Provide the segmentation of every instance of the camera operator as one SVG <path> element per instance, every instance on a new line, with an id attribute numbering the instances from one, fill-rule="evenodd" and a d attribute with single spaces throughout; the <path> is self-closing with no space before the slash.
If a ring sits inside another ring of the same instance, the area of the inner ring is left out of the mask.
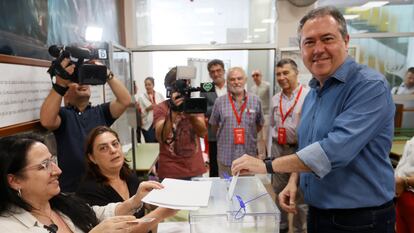
<path id="1" fill-rule="evenodd" d="M 200 137 L 203 137 L 207 132 L 207 128 L 204 119 L 204 114 L 200 113 L 194 114 L 185 113 L 173 109 L 177 109 L 184 104 L 185 98 L 175 88 L 177 69 L 173 67 L 167 74 L 165 78 L 164 84 L 167 89 L 172 88 L 171 98 L 154 106 L 154 122 L 157 140 L 160 144 L 158 175 L 160 179 L 169 178 L 185 179 L 188 180 L 193 177 L 200 176 L 206 171 L 200 146 Z"/>
<path id="2" fill-rule="evenodd" d="M 89 131 L 97 126 L 102 125 L 110 126 L 126 110 L 131 100 L 130 94 L 124 85 L 108 70 L 107 81 L 116 99 L 108 103 L 104 103 L 96 106 L 91 106 L 90 101 L 91 91 L 89 85 L 83 85 L 72 82 L 56 75 L 56 81 L 49 94 L 43 102 L 40 112 L 40 121 L 42 126 L 53 132 L 56 138 L 59 167 L 62 169 L 63 173 L 60 177 L 60 186 L 63 192 L 72 192 L 76 191 L 77 186 L 84 173 L 84 140 Z M 70 64 L 70 59 L 64 58 L 60 64 L 71 76 L 76 66 Z M 64 96 L 67 98 L 67 106 L 61 107 L 62 100 Z M 99 65 L 96 61 L 95 64 Z"/>

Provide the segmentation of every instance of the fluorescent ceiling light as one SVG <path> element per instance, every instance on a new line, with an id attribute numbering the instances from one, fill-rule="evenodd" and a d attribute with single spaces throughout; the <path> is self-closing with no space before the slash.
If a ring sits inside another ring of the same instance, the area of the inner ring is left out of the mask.
<path id="1" fill-rule="evenodd" d="M 359 15 L 344 15 L 345 20 L 352 20 L 359 17 Z"/>
<path id="2" fill-rule="evenodd" d="M 275 20 L 271 18 L 267 19 L 264 19 L 260 22 L 264 23 L 268 23 L 272 24 L 275 23 Z"/>
<path id="3" fill-rule="evenodd" d="M 372 1 L 368 2 L 361 6 L 357 7 L 352 7 L 351 10 L 358 11 L 363 11 L 368 10 L 372 8 L 379 7 L 381 7 L 389 3 L 389 1 Z"/>
<path id="4" fill-rule="evenodd" d="M 215 12 L 214 8 L 197 8 L 193 11 L 195 11 L 195 13 L 200 14 L 213 13 Z"/>
<path id="5" fill-rule="evenodd" d="M 256 28 L 255 27 L 254 32 L 264 32 L 268 29 L 264 28 Z"/>
<path id="6" fill-rule="evenodd" d="M 103 29 L 99 27 L 88 26 L 86 29 L 85 34 L 85 39 L 88 41 L 101 41 L 102 37 L 102 35 Z"/>

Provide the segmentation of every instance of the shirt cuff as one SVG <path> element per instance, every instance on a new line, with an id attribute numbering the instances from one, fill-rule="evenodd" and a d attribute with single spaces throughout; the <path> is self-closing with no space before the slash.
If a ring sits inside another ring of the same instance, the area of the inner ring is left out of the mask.
<path id="1" fill-rule="evenodd" d="M 301 161 L 302 161 L 320 178 L 322 178 L 331 171 L 332 167 L 330 162 L 325 152 L 318 142 L 316 142 L 302 149 L 296 153 Z"/>

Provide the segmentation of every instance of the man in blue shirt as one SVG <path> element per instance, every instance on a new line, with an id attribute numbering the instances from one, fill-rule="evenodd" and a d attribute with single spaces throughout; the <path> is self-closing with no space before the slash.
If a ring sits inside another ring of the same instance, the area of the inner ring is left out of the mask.
<path id="1" fill-rule="evenodd" d="M 300 186 L 305 196 L 305 201 L 309 204 L 308 233 L 363 232 L 394 232 L 395 212 L 392 200 L 395 193 L 393 171 L 389 157 L 393 134 L 393 118 L 395 109 L 387 82 L 383 75 L 365 66 L 357 64 L 347 53 L 349 37 L 343 15 L 335 7 L 321 7 L 311 11 L 301 19 L 298 32 L 303 61 L 314 77 L 309 84 L 311 88 L 303 104 L 301 121 L 298 130 L 299 147 L 297 152 L 271 161 L 267 160 L 263 162 L 247 155 L 233 162 L 232 172 L 253 173 L 293 172 L 286 187 L 278 196 L 282 208 L 289 212 L 295 212 L 295 197 L 300 174 Z"/>
<path id="2" fill-rule="evenodd" d="M 130 104 L 131 97 L 125 86 L 109 71 L 107 82 L 115 97 L 113 101 L 94 106 L 90 104 L 91 91 L 89 85 L 83 85 L 71 82 L 56 75 L 56 82 L 49 94 L 43 102 L 40 112 L 40 121 L 42 126 L 53 132 L 56 139 L 58 163 L 64 173 L 59 177 L 60 187 L 63 192 L 75 192 L 80 181 L 85 171 L 84 165 L 85 161 L 84 150 L 84 142 L 87 135 L 94 127 L 103 125 L 107 126 L 111 126 L 118 117 L 120 117 Z M 64 59 L 61 64 L 70 75 L 74 72 L 74 65 L 69 65 L 70 59 Z M 67 106 L 61 107 L 63 96 L 68 99 Z"/>

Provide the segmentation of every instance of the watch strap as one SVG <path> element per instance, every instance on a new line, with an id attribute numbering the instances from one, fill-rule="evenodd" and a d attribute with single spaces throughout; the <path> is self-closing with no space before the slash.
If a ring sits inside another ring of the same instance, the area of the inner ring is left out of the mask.
<path id="1" fill-rule="evenodd" d="M 267 172 L 267 173 L 272 174 L 274 174 L 275 173 L 273 169 L 272 162 L 273 160 L 268 158 L 263 160 L 265 164 Z"/>
<path id="2" fill-rule="evenodd" d="M 69 89 L 68 87 L 64 87 L 58 84 L 54 83 L 53 82 L 52 87 L 59 95 L 64 96 L 68 89 Z"/>

